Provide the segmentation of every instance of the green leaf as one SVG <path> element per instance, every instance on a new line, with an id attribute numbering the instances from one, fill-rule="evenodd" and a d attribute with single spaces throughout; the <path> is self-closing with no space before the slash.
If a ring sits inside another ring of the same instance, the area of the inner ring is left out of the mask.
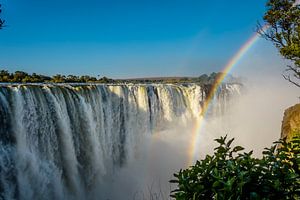
<path id="1" fill-rule="evenodd" d="M 229 147 L 230 147 L 230 146 L 234 140 L 234 138 L 232 138 L 232 139 L 228 141 L 226 146 Z"/>
<path id="2" fill-rule="evenodd" d="M 244 150 L 245 149 L 241 146 L 236 146 L 235 148 L 234 146 L 233 152 L 236 152 Z"/>

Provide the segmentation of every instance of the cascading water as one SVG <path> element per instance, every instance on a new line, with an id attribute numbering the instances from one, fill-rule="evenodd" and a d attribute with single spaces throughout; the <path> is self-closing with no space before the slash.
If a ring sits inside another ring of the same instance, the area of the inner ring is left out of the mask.
<path id="1" fill-rule="evenodd" d="M 174 84 L 106 85 L 52 85 L 48 84 L 24 85 L 5 85 L 0 85 L 0 199 L 104 199 L 101 192 L 114 173 L 138 156 L 138 145 L 154 132 L 165 130 L 177 123 L 186 124 L 198 117 L 201 110 L 201 105 L 205 99 L 207 91 L 201 86 L 194 84 L 178 85 Z M 217 115 L 226 112 L 230 98 L 240 93 L 240 84 L 224 84 L 219 89 L 209 111 L 211 115 Z"/>

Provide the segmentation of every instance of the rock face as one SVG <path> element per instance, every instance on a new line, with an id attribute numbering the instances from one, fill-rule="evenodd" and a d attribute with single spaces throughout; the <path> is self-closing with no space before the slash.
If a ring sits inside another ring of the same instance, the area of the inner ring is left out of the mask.
<path id="1" fill-rule="evenodd" d="M 297 104 L 285 110 L 282 125 L 281 134 L 281 138 L 283 138 L 287 137 L 288 140 L 297 135 L 299 135 L 300 137 L 300 104 Z"/>

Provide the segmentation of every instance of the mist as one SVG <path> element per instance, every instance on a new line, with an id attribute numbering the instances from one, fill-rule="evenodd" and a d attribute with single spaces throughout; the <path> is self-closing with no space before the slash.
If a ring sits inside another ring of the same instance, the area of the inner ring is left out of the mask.
<path id="1" fill-rule="evenodd" d="M 137 150 L 137 154 L 134 160 L 129 161 L 125 167 L 121 168 L 117 171 L 105 190 L 107 199 L 169 199 L 170 192 L 175 188 L 175 185 L 170 184 L 169 181 L 173 178 L 173 174 L 177 172 L 179 169 L 187 167 L 187 149 L 190 142 L 191 131 L 187 131 L 188 125 L 183 126 L 175 125 L 167 130 L 157 132 L 145 138 L 143 142 L 139 146 Z"/>
<path id="2" fill-rule="evenodd" d="M 231 101 L 229 112 L 222 116 L 207 120 L 205 126 L 202 130 L 201 135 L 203 142 L 200 141 L 200 149 L 198 153 L 203 156 L 207 153 L 211 153 L 213 149 L 213 139 L 226 135 L 230 138 L 235 138 L 235 144 L 237 144 L 245 147 L 247 151 L 253 150 L 256 156 L 260 156 L 262 151 L 266 147 L 270 147 L 272 143 L 279 139 L 281 134 L 281 124 L 285 110 L 289 107 L 299 102 L 299 89 L 287 82 L 280 77 L 276 78 L 272 77 L 266 77 L 260 80 L 250 81 L 246 84 L 240 96 Z M 209 143 L 206 141 L 212 141 Z"/>
<path id="3" fill-rule="evenodd" d="M 299 102 L 299 89 L 293 86 L 282 78 L 271 76 L 260 79 L 258 76 L 252 79 L 248 79 L 244 85 L 243 89 L 240 95 L 232 99 L 229 105 L 227 112 L 222 116 L 208 117 L 204 120 L 200 134 L 200 139 L 195 157 L 197 159 L 202 159 L 207 154 L 211 154 L 217 143 L 213 140 L 219 137 L 227 135 L 230 138 L 235 138 L 234 144 L 244 146 L 246 151 L 253 150 L 255 156 L 259 157 L 264 147 L 270 147 L 272 143 L 280 138 L 281 126 L 284 110 L 293 105 Z M 167 130 L 158 132 L 150 136 L 141 144 L 137 150 L 138 154 L 135 159 L 128 163 L 115 174 L 112 183 L 107 191 L 108 197 L 110 199 L 169 199 L 170 192 L 176 185 L 167 182 L 173 178 L 173 173 L 178 172 L 180 169 L 188 167 L 188 148 L 191 143 L 193 122 L 185 125 L 179 124 L 175 124 Z"/>

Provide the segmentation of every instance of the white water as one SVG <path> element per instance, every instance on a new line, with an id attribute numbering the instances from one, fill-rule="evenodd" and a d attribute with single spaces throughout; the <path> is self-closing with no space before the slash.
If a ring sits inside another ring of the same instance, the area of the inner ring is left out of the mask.
<path id="1" fill-rule="evenodd" d="M 182 85 L 151 84 L 147 85 L 127 85 L 0 85 L 0 199 L 133 199 L 131 198 L 142 199 L 145 191 L 145 186 L 149 186 L 149 181 L 161 182 L 150 174 L 163 175 L 164 169 L 158 169 L 156 162 L 165 162 L 160 158 L 167 159 L 168 151 L 179 148 L 182 155 L 186 153 L 186 147 L 188 143 L 186 135 L 190 134 L 187 128 L 199 114 L 206 95 L 204 88 L 194 84 Z M 209 116 L 220 115 L 228 110 L 230 99 L 240 93 L 240 86 L 227 84 L 220 87 L 209 112 Z M 176 139 L 183 144 L 181 147 L 166 143 L 171 137 Z M 167 183 L 163 182 L 158 188 L 165 190 Z M 186 162 L 179 159 L 185 156 L 178 156 L 177 164 Z M 159 165 L 168 168 L 177 165 L 170 163 L 172 165 Z M 165 151 L 157 151 L 165 145 Z M 158 134 L 161 139 L 155 140 Z"/>

